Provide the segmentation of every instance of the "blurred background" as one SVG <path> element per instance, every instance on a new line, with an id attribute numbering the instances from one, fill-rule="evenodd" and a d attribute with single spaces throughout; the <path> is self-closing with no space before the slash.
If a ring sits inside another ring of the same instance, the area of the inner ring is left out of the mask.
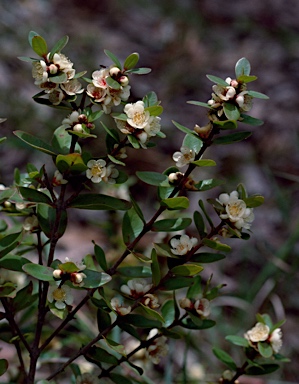
<path id="1" fill-rule="evenodd" d="M 222 296 L 214 302 L 213 317 L 218 323 L 218 329 L 199 333 L 189 360 L 209 375 L 224 369 L 209 350 L 212 343 L 230 352 L 231 345 L 223 340 L 225 335 L 237 332 L 241 335 L 255 324 L 255 313 L 268 312 L 276 322 L 286 316 L 287 322 L 283 327 L 284 341 L 282 353 L 291 359 L 281 370 L 263 379 L 243 379 L 243 383 L 277 383 L 299 382 L 298 290 L 299 242 L 299 138 L 298 133 L 299 37 L 299 0 L 225 0 L 130 0 L 50 0 L 0 0 L 0 116 L 8 119 L 0 128 L 0 137 L 7 136 L 7 141 L 0 146 L 0 183 L 12 184 L 14 167 L 24 171 L 27 162 L 33 162 L 37 167 L 49 161 L 47 157 L 33 152 L 15 138 L 12 132 L 17 129 L 36 134 L 46 140 L 50 140 L 54 129 L 60 125 L 66 113 L 35 104 L 31 97 L 39 91 L 33 83 L 30 64 L 18 60 L 17 56 L 33 56 L 27 37 L 30 30 L 34 30 L 46 39 L 50 47 L 66 33 L 71 38 L 64 51 L 78 71 L 88 70 L 88 76 L 101 65 L 110 65 L 110 61 L 103 53 L 104 48 L 110 50 L 123 60 L 132 52 L 140 53 L 140 66 L 152 67 L 150 75 L 131 77 L 132 100 L 139 99 L 154 89 L 163 105 L 162 128 L 168 139 L 156 141 L 157 147 L 147 151 L 130 151 L 128 166 L 133 175 L 135 169 L 161 171 L 173 164 L 172 154 L 180 148 L 183 136 L 172 124 L 174 120 L 192 129 L 195 124 L 204 125 L 206 121 L 206 109 L 187 104 L 188 100 L 207 101 L 210 97 L 212 84 L 204 75 L 211 74 L 224 78 L 234 76 L 234 66 L 239 58 L 245 57 L 251 62 L 252 74 L 259 78 L 252 85 L 252 89 L 265 93 L 271 98 L 267 101 L 256 99 L 250 115 L 265 121 L 263 126 L 253 128 L 253 135 L 244 142 L 228 146 L 212 147 L 205 157 L 217 160 L 217 167 L 205 171 L 211 177 L 228 180 L 223 190 L 231 192 L 240 181 L 247 186 L 249 194 L 258 193 L 265 195 L 265 204 L 255 211 L 256 215 L 251 239 L 247 242 L 235 240 L 232 244 L 234 250 L 226 259 L 205 269 L 204 276 L 214 273 L 214 283 L 227 283 Z M 79 221 L 84 227 L 73 226 L 62 240 L 63 252 L 72 254 L 75 248 L 83 256 L 92 249 L 91 239 L 98 235 L 98 228 L 86 230 L 86 213 L 80 213 Z M 142 185 L 134 188 L 135 197 L 142 196 L 143 207 L 150 216 L 155 191 Z M 216 197 L 223 189 L 217 188 L 200 198 Z M 80 242 L 74 246 L 79 230 L 81 235 Z M 82 244 L 82 234 L 86 233 L 86 243 Z M 249 130 L 240 123 L 240 129 Z"/>

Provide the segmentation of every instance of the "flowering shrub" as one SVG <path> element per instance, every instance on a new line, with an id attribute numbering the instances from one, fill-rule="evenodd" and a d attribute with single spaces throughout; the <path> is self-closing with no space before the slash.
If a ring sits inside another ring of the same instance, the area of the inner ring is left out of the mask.
<path id="1" fill-rule="evenodd" d="M 238 121 L 257 127 L 262 121 L 246 114 L 251 108 L 254 98 L 267 99 L 266 95 L 248 89 L 247 85 L 257 78 L 250 74 L 250 63 L 243 57 L 236 63 L 234 79 L 207 75 L 213 83 L 211 99 L 207 102 L 192 101 L 188 103 L 207 108 L 208 124 L 190 129 L 177 122 L 173 125 L 186 135 L 172 158 L 175 164 L 163 172 L 136 171 L 136 176 L 144 183 L 157 187 L 157 207 L 148 221 L 144 218 L 142 203 L 131 197 L 119 198 L 119 184 L 127 187 L 126 148 L 149 151 L 155 143 L 151 141 L 166 137 L 161 128 L 162 107 L 156 93 L 150 92 L 140 100 L 131 100 L 130 76 L 150 73 L 149 68 L 135 68 L 140 56 L 136 53 L 130 54 L 123 63 L 110 51 L 104 52 L 112 61 L 111 67 L 93 71 L 89 79 L 84 72 L 77 73 L 72 62 L 62 52 L 69 39 L 63 36 L 49 52 L 46 40 L 33 31 L 29 33 L 29 42 L 38 58 L 20 57 L 23 61 L 31 63 L 34 82 L 40 92 L 33 97 L 37 103 L 67 112 L 59 127 L 55 129 L 51 143 L 47 143 L 29 132 L 15 131 L 17 137 L 32 148 L 51 157 L 51 161 L 39 169 L 28 163 L 26 175 L 16 171 L 13 186 L 0 186 L 1 211 L 8 216 L 8 224 L 1 226 L 0 250 L 2 322 L 9 336 L 3 339 L 15 345 L 18 359 L 17 368 L 3 356 L 0 362 L 0 375 L 5 374 L 10 383 L 54 383 L 66 375 L 71 383 L 148 383 L 150 374 L 149 363 L 158 364 L 169 353 L 168 340 L 184 339 L 187 331 L 199 332 L 217 325 L 213 319 L 213 301 L 220 293 L 222 285 L 212 287 L 211 278 L 205 282 L 199 278 L 204 264 L 223 260 L 231 248 L 225 242 L 226 238 L 247 239 L 254 219 L 253 210 L 263 203 L 263 197 L 257 194 L 248 197 L 244 185 L 238 185 L 234 191 L 207 200 L 215 212 L 210 214 L 206 203 L 201 200 L 192 220 L 184 211 L 189 208 L 189 192 L 207 191 L 222 185 L 224 181 L 212 178 L 195 181 L 195 170 L 216 165 L 214 160 L 204 158 L 205 151 L 213 145 L 233 144 L 249 137 L 252 133 L 237 130 Z M 230 355 L 218 348 L 213 348 L 214 354 L 230 369 L 214 378 L 230 384 L 243 374 L 259 375 L 275 371 L 279 366 L 276 362 L 283 359 L 279 352 L 282 345 L 281 322 L 273 325 L 268 315 L 257 315 L 257 324 L 242 337 L 228 335 L 227 340 L 244 349 L 244 363 L 239 367 Z M 68 225 L 68 213 L 70 209 L 114 212 L 121 228 L 122 236 L 114 260 L 107 259 L 104 249 L 113 243 L 103 246 L 94 242 L 94 253 L 83 257 L 81 262 L 68 259 L 61 261 L 57 256 L 57 246 Z M 53 348 L 71 329 L 82 329 L 80 323 L 87 317 L 98 324 L 96 332 L 85 325 L 78 336 L 81 345 L 76 349 L 71 346 L 54 353 Z M 94 158 L 88 150 L 89 141 L 97 140 L 96 125 L 104 114 L 112 116 L 111 127 L 100 121 L 101 135 L 105 134 L 106 150 Z M 54 364 L 47 374 L 42 362 L 52 353 L 59 354 L 61 365 Z M 150 231 L 164 234 L 145 247 L 140 242 Z M 24 278 L 21 287 L 8 274 L 13 271 Z M 82 372 L 82 358 L 89 362 L 89 372 Z M 120 334 L 130 338 L 132 349 Z"/>

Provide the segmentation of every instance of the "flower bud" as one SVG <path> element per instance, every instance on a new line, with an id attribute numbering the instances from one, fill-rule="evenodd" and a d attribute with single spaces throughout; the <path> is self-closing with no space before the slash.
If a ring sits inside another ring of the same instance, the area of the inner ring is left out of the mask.
<path id="1" fill-rule="evenodd" d="M 121 72 L 119 68 L 117 67 L 112 67 L 109 72 L 110 76 L 113 77 L 117 77 L 120 73 Z"/>
<path id="2" fill-rule="evenodd" d="M 194 131 L 198 134 L 200 138 L 205 139 L 208 137 L 211 131 L 212 127 L 211 123 L 209 123 L 205 126 L 201 127 L 196 124 L 194 128 Z"/>
<path id="3" fill-rule="evenodd" d="M 177 172 L 173 173 L 170 173 L 168 176 L 169 183 L 176 184 L 178 184 L 184 175 L 182 172 Z"/>
<path id="4" fill-rule="evenodd" d="M 72 129 L 73 131 L 82 133 L 83 131 L 82 124 L 77 124 L 73 126 Z"/>
<path id="5" fill-rule="evenodd" d="M 62 274 L 63 276 L 63 271 L 59 270 L 61 269 L 57 269 L 53 271 L 53 277 L 56 279 L 61 279 Z"/>
<path id="6" fill-rule="evenodd" d="M 192 306 L 191 300 L 187 298 L 184 298 L 179 300 L 179 304 L 182 309 L 190 309 Z"/>
<path id="7" fill-rule="evenodd" d="M 129 84 L 129 80 L 127 76 L 121 76 L 119 79 L 119 83 L 123 86 L 127 86 Z"/>
<path id="8" fill-rule="evenodd" d="M 50 66 L 48 67 L 50 74 L 56 74 L 58 71 L 58 69 L 56 65 L 54 64 L 50 64 Z"/>

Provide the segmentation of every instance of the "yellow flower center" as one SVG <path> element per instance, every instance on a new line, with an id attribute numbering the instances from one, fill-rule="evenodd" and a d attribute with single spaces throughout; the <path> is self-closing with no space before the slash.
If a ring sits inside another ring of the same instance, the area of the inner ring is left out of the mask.
<path id="1" fill-rule="evenodd" d="M 66 298 L 66 293 L 63 289 L 59 288 L 58 288 L 53 291 L 53 297 L 55 300 L 56 301 L 64 301 Z"/>
<path id="2" fill-rule="evenodd" d="M 93 165 L 91 169 L 92 176 L 99 176 L 102 172 L 102 167 L 100 165 L 96 164 L 97 165 Z"/>
<path id="3" fill-rule="evenodd" d="M 145 120 L 145 116 L 144 112 L 135 112 L 134 115 L 133 120 L 136 125 L 141 125 L 143 124 Z"/>

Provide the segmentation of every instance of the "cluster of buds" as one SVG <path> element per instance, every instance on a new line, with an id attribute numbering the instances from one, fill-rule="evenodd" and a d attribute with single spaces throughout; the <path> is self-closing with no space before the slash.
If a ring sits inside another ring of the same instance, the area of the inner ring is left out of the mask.
<path id="1" fill-rule="evenodd" d="M 168 175 L 168 179 L 169 183 L 175 186 L 178 186 L 182 180 L 184 176 L 184 173 L 180 172 L 173 172 L 175 173 L 171 173 Z M 189 176 L 185 178 L 184 184 L 184 188 L 188 190 L 195 191 L 198 189 L 195 186 L 196 183 L 194 179 L 190 176 Z"/>
<path id="2" fill-rule="evenodd" d="M 252 107 L 252 96 L 248 95 L 247 86 L 245 83 L 239 82 L 235 79 L 229 77 L 225 79 L 227 86 L 216 84 L 212 86 L 213 91 L 212 96 L 208 103 L 216 112 L 218 118 L 222 116 L 224 111 L 223 108 L 223 104 L 227 102 L 233 103 L 241 112 L 245 112 L 249 111 Z M 216 114 L 214 112 L 213 111 L 212 115 Z"/>
<path id="3" fill-rule="evenodd" d="M 280 328 L 276 328 L 271 333 L 269 326 L 261 322 L 257 322 L 255 326 L 244 334 L 244 336 L 249 342 L 250 346 L 258 351 L 258 342 L 264 342 L 268 343 L 271 347 L 274 353 L 278 353 L 282 346 L 282 333 Z"/>
<path id="4" fill-rule="evenodd" d="M 35 80 L 35 85 L 36 85 L 49 95 L 50 102 L 54 105 L 59 105 L 63 99 L 74 96 L 83 92 L 82 85 L 75 77 L 75 69 L 73 68 L 73 64 L 63 53 L 55 53 L 50 60 L 50 52 L 41 60 L 32 62 L 32 75 Z"/>
<path id="5" fill-rule="evenodd" d="M 140 100 L 135 103 L 131 103 L 127 104 L 124 108 L 124 112 L 126 116 L 124 120 L 119 117 L 114 117 L 116 124 L 118 128 L 123 134 L 127 135 L 131 135 L 135 137 L 138 141 L 141 147 L 145 149 L 147 148 L 146 144 L 150 138 L 155 136 L 159 133 L 161 128 L 160 121 L 160 117 L 156 116 L 150 114 L 150 111 L 146 109 L 143 101 Z"/>
<path id="6" fill-rule="evenodd" d="M 66 130 L 70 130 L 72 131 L 81 133 L 87 130 L 94 129 L 95 125 L 92 123 L 88 122 L 88 118 L 85 114 L 81 113 L 78 111 L 73 111 L 69 116 L 62 121 L 62 125 Z"/>
<path id="7" fill-rule="evenodd" d="M 204 318 L 208 317 L 210 314 L 210 302 L 207 298 L 203 298 L 196 300 L 191 300 L 187 298 L 184 298 L 179 300 L 179 304 L 181 308 L 187 310 L 185 311 L 190 311 L 194 312 L 201 317 Z"/>
<path id="8" fill-rule="evenodd" d="M 92 98 L 93 102 L 101 104 L 103 111 L 108 115 L 111 111 L 111 107 L 119 105 L 123 101 L 127 101 L 130 95 L 130 89 L 129 80 L 127 76 L 123 74 L 119 68 L 115 66 L 111 66 L 110 68 L 102 68 L 101 70 L 97 70 L 92 73 L 92 79 L 91 83 L 87 87 L 87 92 L 88 96 Z"/>
<path id="9" fill-rule="evenodd" d="M 74 286 L 82 287 L 84 284 L 84 278 L 86 278 L 86 275 L 82 272 L 86 267 L 85 265 L 77 263 L 75 263 L 66 258 L 65 263 L 61 264 L 58 265 L 58 268 L 53 271 L 53 276 L 55 280 L 60 280 L 63 282 L 67 281 L 67 280 L 71 281 Z"/>

